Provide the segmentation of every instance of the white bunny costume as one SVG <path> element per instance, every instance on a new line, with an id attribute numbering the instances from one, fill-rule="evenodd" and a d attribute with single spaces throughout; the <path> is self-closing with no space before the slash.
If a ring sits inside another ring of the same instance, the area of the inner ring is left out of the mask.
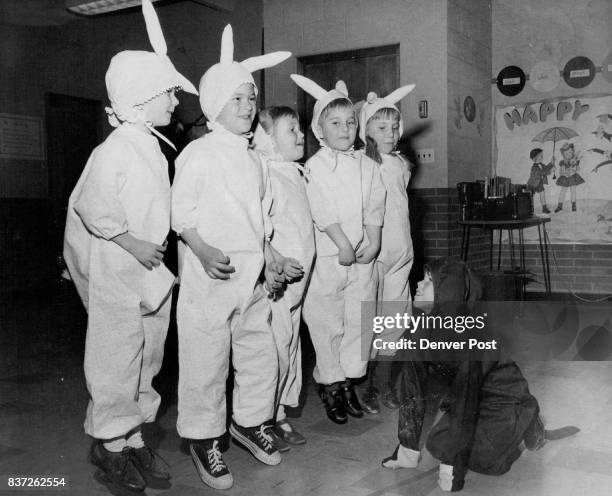
<path id="1" fill-rule="evenodd" d="M 161 399 L 150 383 L 160 369 L 170 313 L 170 294 L 175 278 L 164 265 L 148 270 L 134 257 L 111 239 L 126 232 L 139 239 L 159 244 L 164 243 L 170 227 L 170 188 L 166 160 L 155 137 L 131 124 L 143 123 L 153 132 L 157 133 L 146 120 L 141 104 L 178 87 L 197 95 L 196 88 L 178 73 L 166 55 L 166 46 L 156 14 L 149 0 L 143 0 L 142 7 L 150 40 L 155 52 L 125 51 L 114 56 L 107 73 L 106 80 L 111 107 L 107 109 L 111 123 L 117 127 L 92 153 L 69 200 L 64 242 L 64 255 L 71 277 L 88 312 L 88 322 L 84 366 L 90 399 L 85 422 L 85 431 L 94 438 L 107 439 L 121 436 L 144 422 L 153 422 Z"/>
<path id="2" fill-rule="evenodd" d="M 378 303 L 378 311 L 383 315 L 394 315 L 398 312 L 410 312 L 411 295 L 409 285 L 409 275 L 412 267 L 414 255 L 410 227 L 407 189 L 410 179 L 410 170 L 408 164 L 400 154 L 381 154 L 382 162 L 379 167 L 384 185 L 387 192 L 385 213 L 382 233 L 381 250 L 377 262 L 379 274 Z M 394 109 L 399 112 L 395 104 L 414 89 L 414 85 L 407 85 L 395 90 L 386 97 L 381 98 L 371 91 L 361 109 L 359 119 L 361 140 L 365 142 L 367 121 L 379 110 L 386 108 Z M 387 342 L 396 341 L 402 337 L 403 329 L 385 330 L 380 337 Z M 385 349 L 377 352 L 382 355 L 392 355 L 395 351 Z M 400 137 L 404 132 L 400 113 L 399 130 Z M 373 348 L 372 355 L 377 353 Z"/>
<path id="3" fill-rule="evenodd" d="M 222 251 L 236 270 L 228 280 L 210 279 L 192 250 L 185 247 L 177 312 L 180 374 L 177 430 L 182 437 L 196 439 L 218 438 L 226 431 L 226 383 L 231 349 L 235 374 L 235 384 L 233 396 L 233 420 L 242 427 L 254 427 L 272 418 L 278 366 L 277 355 L 270 325 L 270 306 L 261 281 L 264 264 L 264 241 L 270 238 L 272 231 L 269 215 L 271 204 L 268 173 L 254 151 L 249 149 L 247 136 L 231 133 L 215 120 L 240 85 L 250 83 L 256 89 L 251 71 L 273 66 L 289 57 L 290 52 L 278 52 L 248 59 L 240 63 L 233 60 L 232 30 L 229 25 L 223 31 L 220 62 L 209 69 L 200 80 L 200 100 L 203 111 L 209 120 L 211 132 L 190 143 L 177 159 L 177 171 L 172 190 L 172 227 L 179 235 L 186 229 L 195 229 L 203 241 Z"/>
<path id="4" fill-rule="evenodd" d="M 349 98 L 345 83 L 339 81 L 333 90 L 327 91 L 311 80 L 299 75 L 290 75 L 294 82 L 316 99 L 311 127 L 322 145 L 321 149 L 306 162 L 308 178 L 306 189 L 315 226 L 315 238 L 317 254 L 311 281 L 305 299 L 303 312 L 316 353 L 315 381 L 327 385 L 343 381 L 347 378 L 359 378 L 365 374 L 371 333 L 362 334 L 361 321 L 361 301 L 374 302 L 376 298 L 377 278 L 375 262 L 345 266 L 339 264 L 337 247 L 325 231 L 331 224 L 339 224 L 355 251 L 367 242 L 364 225 L 381 226 L 384 214 L 385 192 L 376 163 L 367 157 L 352 151 L 342 152 L 327 147 L 318 133 L 318 120 L 325 107 L 336 98 Z"/>

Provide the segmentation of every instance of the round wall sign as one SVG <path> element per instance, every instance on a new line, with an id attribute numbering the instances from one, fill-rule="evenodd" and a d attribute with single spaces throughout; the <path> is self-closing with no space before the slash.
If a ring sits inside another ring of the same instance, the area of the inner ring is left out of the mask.
<path id="1" fill-rule="evenodd" d="M 553 90 L 558 86 L 560 79 L 560 71 L 557 65 L 550 61 L 542 61 L 534 65 L 530 72 L 529 79 L 530 84 L 536 91 L 543 92 L 549 92 Z"/>
<path id="2" fill-rule="evenodd" d="M 604 60 L 602 64 L 602 75 L 607 82 L 612 83 L 612 51 Z"/>
<path id="3" fill-rule="evenodd" d="M 577 56 L 568 61 L 563 70 L 563 77 L 565 82 L 572 88 L 583 88 L 592 82 L 595 76 L 595 67 L 593 63 L 589 58 L 582 56 Z"/>
<path id="4" fill-rule="evenodd" d="M 465 117 L 468 122 L 473 122 L 475 118 L 476 114 L 476 106 L 473 97 L 467 96 L 464 101 L 464 113 Z"/>
<path id="5" fill-rule="evenodd" d="M 507 66 L 500 71 L 497 77 L 496 83 L 498 88 L 501 93 L 507 96 L 514 96 L 520 93 L 524 89 L 526 77 L 522 69 L 516 66 Z"/>

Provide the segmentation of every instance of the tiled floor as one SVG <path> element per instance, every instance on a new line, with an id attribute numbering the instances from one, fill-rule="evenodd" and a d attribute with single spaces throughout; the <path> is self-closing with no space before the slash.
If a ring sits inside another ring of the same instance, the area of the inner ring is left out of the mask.
<path id="1" fill-rule="evenodd" d="M 55 288 L 51 296 L 40 294 L 2 300 L 0 314 L 0 474 L 45 474 L 66 476 L 71 488 L 48 494 L 103 495 L 109 492 L 92 477 L 94 469 L 86 460 L 90 441 L 83 433 L 82 423 L 87 397 L 82 370 L 82 354 L 85 316 L 70 287 Z M 279 467 L 266 467 L 231 442 L 225 457 L 235 476 L 235 487 L 224 493 L 230 496 L 288 495 L 391 496 L 402 495 L 419 496 L 444 494 L 436 486 L 437 462 L 426 453 L 418 469 L 388 471 L 380 467 L 381 459 L 391 453 L 396 444 L 395 433 L 396 414 L 386 409 L 379 415 L 351 421 L 345 426 L 336 426 L 326 419 L 312 385 L 309 380 L 303 410 L 293 423 L 308 439 L 308 443 L 285 454 Z M 538 398 L 549 429 L 572 425 L 580 428 L 580 432 L 572 437 L 549 443 L 539 452 L 525 452 L 510 472 L 498 478 L 469 473 L 463 494 L 490 496 L 530 495 L 557 496 L 580 494 L 587 496 L 610 495 L 612 486 L 612 362 L 535 362 L 521 364 L 532 391 Z M 167 348 L 167 358 L 158 383 L 164 399 L 157 424 L 145 433 L 150 442 L 171 465 L 174 487 L 165 491 L 146 490 L 149 495 L 162 494 L 168 496 L 217 494 L 200 482 L 175 428 L 176 412 L 176 344 L 171 333 Z M 30 493 L 15 490 L 16 495 Z M 45 494 L 39 489 L 33 495 Z"/>

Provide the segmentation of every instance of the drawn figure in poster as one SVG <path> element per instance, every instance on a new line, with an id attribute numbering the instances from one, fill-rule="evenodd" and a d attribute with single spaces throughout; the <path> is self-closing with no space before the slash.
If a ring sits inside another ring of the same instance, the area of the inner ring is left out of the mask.
<path id="1" fill-rule="evenodd" d="M 540 148 L 533 148 L 530 153 L 530 158 L 533 162 L 527 184 L 529 188 L 534 194 L 539 192 L 539 198 L 542 209 L 542 213 L 549 215 L 550 211 L 547 206 L 544 185 L 548 185 L 548 181 L 547 177 L 554 167 L 555 163 L 554 156 L 550 163 L 545 165 L 543 162 L 543 150 Z"/>
<path id="2" fill-rule="evenodd" d="M 580 161 L 580 156 L 576 155 L 573 143 L 565 142 L 561 148 L 561 153 L 563 158 L 559 163 L 559 176 L 555 184 L 561 187 L 558 200 L 558 204 L 555 210 L 555 214 L 562 210 L 567 190 L 569 187 L 571 196 L 572 208 L 573 213 L 577 210 L 576 205 L 576 186 L 584 183 L 584 180 L 578 173 Z"/>
<path id="3" fill-rule="evenodd" d="M 592 172 L 597 172 L 599 168 L 603 166 L 608 164 L 612 164 L 612 150 L 605 150 L 598 148 L 591 148 L 586 151 L 597 153 L 601 155 L 603 160 L 596 165 L 592 170 Z M 607 133 L 604 129 L 603 125 L 599 125 L 597 129 L 594 133 L 599 140 L 606 140 L 610 143 L 612 140 L 612 133 Z"/>

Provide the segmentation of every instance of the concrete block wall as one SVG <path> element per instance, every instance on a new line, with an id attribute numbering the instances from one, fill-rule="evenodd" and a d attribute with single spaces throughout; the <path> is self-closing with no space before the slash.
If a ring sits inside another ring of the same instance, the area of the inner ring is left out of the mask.
<path id="1" fill-rule="evenodd" d="M 447 154 L 447 99 L 446 0 L 432 0 L 425 2 L 414 2 L 399 0 L 263 0 L 264 43 L 266 50 L 291 50 L 295 58 L 266 71 L 266 105 L 285 104 L 297 107 L 298 90 L 288 77 L 298 69 L 295 57 L 400 43 L 400 84 L 416 83 L 416 89 L 401 102 L 400 106 L 407 131 L 416 125 L 426 124 L 429 128 L 417 137 L 413 143 L 416 148 L 435 148 L 436 163 L 426 165 L 414 178 L 412 187 L 448 187 Z M 418 120 L 418 103 L 421 99 L 429 101 L 429 119 Z M 356 102 L 366 95 L 351 95 Z"/>
<path id="2" fill-rule="evenodd" d="M 447 128 L 448 132 L 448 186 L 452 187 L 461 181 L 469 181 L 489 175 L 491 170 L 491 99 L 490 84 L 491 62 L 491 25 L 492 21 L 490 0 L 448 0 L 447 75 L 448 94 L 447 98 L 448 112 Z M 469 95 L 474 99 L 476 106 L 475 118 L 471 123 L 467 120 L 464 110 L 464 101 Z"/>

